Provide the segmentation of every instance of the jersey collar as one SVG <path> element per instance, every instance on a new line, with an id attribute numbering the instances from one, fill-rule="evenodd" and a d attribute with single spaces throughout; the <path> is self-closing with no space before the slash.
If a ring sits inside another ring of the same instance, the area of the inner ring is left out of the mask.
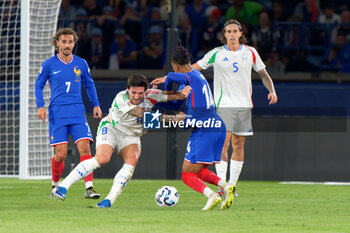
<path id="1" fill-rule="evenodd" d="M 234 52 L 236 52 L 242 50 L 242 46 L 243 47 L 241 43 L 237 51 L 233 51 Z M 231 51 L 233 50 L 231 50 L 226 46 L 228 45 L 224 45 L 224 47 L 227 51 Z"/>
<path id="2" fill-rule="evenodd" d="M 59 54 L 56 54 L 57 58 L 63 63 L 66 65 L 71 63 L 73 60 L 74 55 L 72 53 L 72 55 L 71 59 L 68 63 L 59 56 Z"/>

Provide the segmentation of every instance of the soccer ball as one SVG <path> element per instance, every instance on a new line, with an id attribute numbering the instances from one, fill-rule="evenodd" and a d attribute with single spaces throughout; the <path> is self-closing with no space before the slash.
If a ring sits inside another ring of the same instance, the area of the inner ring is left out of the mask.
<path id="1" fill-rule="evenodd" d="M 171 207 L 175 206 L 178 202 L 179 198 L 179 195 L 177 189 L 171 186 L 164 186 L 160 188 L 159 188 L 155 195 L 155 200 L 157 204 L 161 207 Z"/>

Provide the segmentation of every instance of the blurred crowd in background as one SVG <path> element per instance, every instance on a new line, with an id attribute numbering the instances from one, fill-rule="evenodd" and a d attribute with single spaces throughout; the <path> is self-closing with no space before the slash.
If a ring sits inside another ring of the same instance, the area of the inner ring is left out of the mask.
<path id="1" fill-rule="evenodd" d="M 241 22 L 244 33 L 248 40 L 247 44 L 256 47 L 268 68 L 268 72 L 318 72 L 327 71 L 345 73 L 350 73 L 350 0 L 258 0 L 254 1 L 244 0 L 176 0 L 176 23 L 181 44 L 190 50 L 194 62 L 201 58 L 204 54 L 213 48 L 222 45 L 220 41 L 220 33 L 226 20 L 234 18 Z M 168 0 L 62 0 L 58 27 L 72 27 L 77 31 L 79 38 L 78 44 L 75 48 L 75 54 L 87 60 L 91 69 L 107 69 L 111 70 L 139 68 L 144 69 L 163 69 L 165 62 L 167 29 L 169 25 Z"/>

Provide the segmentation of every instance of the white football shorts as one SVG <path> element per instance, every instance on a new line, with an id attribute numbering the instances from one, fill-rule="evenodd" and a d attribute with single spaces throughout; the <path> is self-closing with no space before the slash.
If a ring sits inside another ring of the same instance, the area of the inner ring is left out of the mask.
<path id="1" fill-rule="evenodd" d="M 96 139 L 96 149 L 99 145 L 103 144 L 107 144 L 111 146 L 119 153 L 121 149 L 131 144 L 137 144 L 141 149 L 141 141 L 139 136 L 130 136 L 125 134 L 118 130 L 114 127 L 112 125 L 108 120 L 102 119 L 99 125 L 97 134 Z"/>
<path id="2" fill-rule="evenodd" d="M 224 107 L 226 108 L 221 108 L 217 109 L 217 112 L 224 122 L 226 127 L 226 131 L 228 131 L 235 135 L 244 136 L 249 136 L 253 135 L 252 122 L 252 117 L 251 108 L 232 108 Z"/>

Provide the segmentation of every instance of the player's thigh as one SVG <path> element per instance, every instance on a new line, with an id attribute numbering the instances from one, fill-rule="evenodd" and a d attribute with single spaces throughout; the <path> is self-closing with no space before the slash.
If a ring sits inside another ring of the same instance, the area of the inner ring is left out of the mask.
<path id="1" fill-rule="evenodd" d="M 99 126 L 97 130 L 96 139 L 96 151 L 100 144 L 101 145 L 108 145 L 112 147 L 115 150 L 117 146 L 118 142 L 118 133 L 116 130 L 107 119 L 107 116 L 100 121 Z"/>
<path id="2" fill-rule="evenodd" d="M 182 168 L 182 172 L 188 172 L 195 173 L 197 174 L 203 167 L 207 167 L 209 165 L 201 164 L 194 164 L 189 162 L 185 160 L 184 160 Z"/>
<path id="3" fill-rule="evenodd" d="M 90 128 L 87 121 L 85 117 L 83 118 L 76 118 L 70 119 L 71 122 L 69 126 L 69 133 L 72 137 L 73 140 L 76 145 L 78 141 L 84 140 L 88 140 L 91 142 L 93 142 L 92 134 L 90 130 Z"/>
<path id="4" fill-rule="evenodd" d="M 66 125 L 65 121 L 61 119 L 57 119 L 53 120 L 50 120 L 49 123 L 49 128 L 50 142 L 50 146 L 54 146 L 62 144 L 67 144 L 68 142 L 68 125 Z"/>
<path id="5" fill-rule="evenodd" d="M 126 146 L 119 151 L 119 155 L 124 161 L 124 163 L 129 164 L 133 166 L 136 166 L 139 158 L 141 154 L 141 146 L 138 144 L 130 144 Z"/>

